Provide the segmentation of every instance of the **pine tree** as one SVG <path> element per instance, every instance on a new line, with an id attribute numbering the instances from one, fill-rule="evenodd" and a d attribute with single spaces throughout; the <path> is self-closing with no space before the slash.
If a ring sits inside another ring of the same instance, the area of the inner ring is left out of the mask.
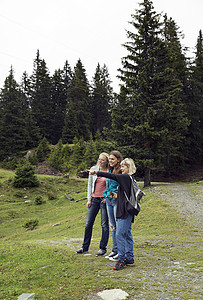
<path id="1" fill-rule="evenodd" d="M 90 130 L 91 109 L 90 100 L 89 84 L 86 76 L 86 72 L 84 68 L 80 59 L 79 59 L 74 69 L 73 78 L 71 82 L 71 86 L 68 91 L 67 99 L 68 99 L 66 114 L 65 119 L 65 124 L 63 130 L 63 136 L 62 134 L 63 143 L 71 143 L 74 137 L 83 138 L 87 140 L 89 136 Z"/>
<path id="2" fill-rule="evenodd" d="M 52 167 L 61 171 L 62 169 L 62 162 L 63 146 L 61 138 L 51 154 L 49 160 L 51 168 Z"/>
<path id="3" fill-rule="evenodd" d="M 66 59 L 62 73 L 62 78 L 64 83 L 64 87 L 66 90 L 66 96 L 68 91 L 68 90 L 71 86 L 72 79 L 73 75 L 71 68 L 67 60 Z"/>
<path id="4" fill-rule="evenodd" d="M 183 85 L 183 89 L 187 87 L 187 79 L 188 75 L 187 68 L 187 61 L 185 53 L 186 49 L 183 48 L 181 44 L 180 40 L 183 39 L 183 35 L 180 30 L 176 23 L 172 18 L 168 18 L 166 14 L 164 17 L 164 25 L 163 32 L 164 40 L 166 44 L 168 52 L 168 61 L 170 62 L 170 66 L 176 74 L 176 75 Z M 183 94 L 184 99 L 187 96 Z M 186 90 L 185 93 L 187 93 Z"/>
<path id="5" fill-rule="evenodd" d="M 93 82 L 92 101 L 91 106 L 92 104 L 92 133 L 94 138 L 97 131 L 98 129 L 101 133 L 104 127 L 110 127 L 111 123 L 111 119 L 110 110 L 112 105 L 113 99 L 112 91 L 111 82 L 109 78 L 109 74 L 106 65 L 105 65 L 101 68 L 99 64 L 98 63 L 95 74 L 93 78 Z"/>
<path id="6" fill-rule="evenodd" d="M 17 188 L 30 187 L 37 187 L 41 184 L 40 183 L 35 173 L 34 167 L 27 161 L 26 162 L 24 165 L 21 166 L 20 164 L 16 170 L 15 176 L 13 180 L 13 186 Z"/>
<path id="7" fill-rule="evenodd" d="M 141 10 L 136 10 L 136 14 L 132 15 L 133 21 L 129 23 L 133 26 L 135 33 L 127 30 L 127 37 L 131 40 L 124 45 L 128 51 L 128 55 L 122 59 L 123 68 L 120 77 L 124 84 L 121 88 L 121 92 L 118 97 L 115 109 L 113 111 L 113 120 L 114 138 L 119 140 L 118 146 L 122 146 L 122 153 L 127 152 L 128 156 L 132 156 L 137 162 L 145 167 L 147 177 L 146 178 L 145 185 L 150 183 L 149 175 L 151 166 L 162 166 L 169 174 L 171 166 L 177 164 L 176 158 L 180 155 L 183 140 L 188 121 L 186 117 L 184 108 L 181 102 L 182 84 L 170 63 L 168 48 L 161 35 L 162 29 L 159 15 L 155 12 L 151 1 L 145 0 L 140 4 Z"/>
<path id="8" fill-rule="evenodd" d="M 38 49 L 36 58 L 34 61 L 34 68 L 33 73 L 31 77 L 31 105 L 32 113 L 40 129 L 40 134 L 45 137 L 52 143 L 52 136 L 54 136 L 54 130 L 55 132 L 54 123 L 54 110 L 52 101 L 51 96 L 51 83 L 49 73 L 44 60 L 40 58 L 39 50 Z"/>
<path id="9" fill-rule="evenodd" d="M 48 155 L 50 151 L 49 143 L 48 142 L 46 138 L 45 136 L 39 144 L 36 151 L 36 157 L 38 161 L 38 162 L 42 162 L 47 159 Z"/>
<path id="10" fill-rule="evenodd" d="M 26 145 L 27 137 L 26 124 L 24 119 L 25 99 L 22 91 L 17 83 L 14 78 L 12 66 L 9 75 L 5 80 L 3 89 L 2 89 L 0 97 L 0 146 L 1 144 L 0 151 L 0 161 L 6 157 L 14 155 L 25 149 Z"/>
<path id="11" fill-rule="evenodd" d="M 196 162 L 198 163 L 203 161 L 202 148 L 203 150 L 203 39 L 202 32 L 200 29 L 197 41 L 195 55 L 195 59 L 193 64 L 191 68 L 191 94 L 188 105 L 188 111 L 190 115 L 191 120 L 191 124 L 189 128 L 189 135 L 188 135 L 190 150 L 190 158 L 191 162 Z"/>
<path id="12" fill-rule="evenodd" d="M 63 70 L 58 69 L 54 73 L 54 74 L 51 79 L 51 95 L 53 107 L 54 115 L 54 119 L 53 121 L 55 130 L 54 130 L 52 138 L 52 144 L 56 144 L 62 136 L 62 134 L 66 112 L 67 104 L 67 94 L 69 89 L 71 85 L 72 76 L 72 72 L 70 66 L 66 60 Z"/>
<path id="13" fill-rule="evenodd" d="M 83 159 L 86 147 L 86 145 L 83 138 L 78 139 L 76 136 L 73 140 L 73 145 L 74 143 L 72 150 L 72 154 L 71 159 L 73 160 L 74 164 L 78 166 L 82 161 Z"/>
<path id="14" fill-rule="evenodd" d="M 24 99 L 25 99 L 24 103 L 24 108 L 23 113 L 24 111 L 24 117 L 26 125 L 27 135 L 26 149 L 29 149 L 37 146 L 41 138 L 40 134 L 40 130 L 34 117 L 32 113 L 31 106 L 31 97 L 30 93 L 31 91 L 30 80 L 26 72 L 24 72 L 23 75 L 21 83 L 21 88 L 23 92 Z"/>
<path id="15" fill-rule="evenodd" d="M 117 144 L 120 145 L 125 146 L 123 147 L 130 145 L 131 141 L 128 130 L 128 124 L 132 123 L 132 117 L 130 111 L 130 102 L 127 96 L 127 92 L 125 87 L 122 85 L 120 89 L 120 93 L 115 97 L 115 104 L 113 108 L 112 109 L 112 123 L 113 133 L 112 135 L 112 131 L 108 131 L 106 135 L 106 139 L 110 141 L 114 140 L 115 139 Z M 131 153 L 126 154 L 128 157 Z M 125 153 L 122 154 L 125 155 Z"/>
<path id="16" fill-rule="evenodd" d="M 25 117 L 24 118 L 25 121 L 27 134 L 26 149 L 30 149 L 37 146 L 38 145 L 41 138 L 40 131 L 39 127 L 38 127 L 36 122 L 32 114 L 32 112 L 30 108 L 29 108 L 27 112 Z"/>
<path id="17" fill-rule="evenodd" d="M 73 143 L 73 141 L 74 137 L 78 137 L 79 135 L 78 128 L 77 117 L 75 113 L 74 114 L 75 108 L 74 101 L 73 103 L 70 99 L 67 105 L 66 112 L 66 113 L 64 121 L 64 125 L 62 133 L 62 139 L 63 143 Z"/>
<path id="18" fill-rule="evenodd" d="M 87 143 L 84 155 L 84 159 L 81 166 L 80 166 L 82 170 L 86 169 L 87 167 L 88 169 L 92 166 L 96 164 L 98 156 L 96 149 L 95 143 L 92 138 L 92 135 Z"/>
<path id="19" fill-rule="evenodd" d="M 56 144 L 62 135 L 62 130 L 64 125 L 65 113 L 67 102 L 66 90 L 62 79 L 62 71 L 60 70 L 56 70 L 51 80 L 51 93 L 52 101 L 54 112 L 54 121 L 53 119 L 55 130 L 52 137 L 52 144 Z"/>
<path id="20" fill-rule="evenodd" d="M 149 94 L 149 90 L 146 86 L 150 86 L 151 76 L 147 76 L 153 72 L 153 66 L 154 52 L 157 47 L 157 43 L 159 43 L 159 35 L 161 31 L 160 15 L 155 12 L 151 0 L 145 0 L 139 5 L 141 6 L 140 10 L 136 10 L 135 14 L 132 14 L 132 21 L 128 22 L 133 26 L 134 31 L 127 30 L 127 38 L 130 40 L 123 45 L 128 52 L 127 56 L 122 59 L 123 68 L 119 70 L 121 74 L 119 77 L 125 84 L 126 89 L 129 94 L 140 87 L 140 82 L 144 86 L 146 91 L 144 97 L 145 95 L 147 99 L 147 91 Z"/>

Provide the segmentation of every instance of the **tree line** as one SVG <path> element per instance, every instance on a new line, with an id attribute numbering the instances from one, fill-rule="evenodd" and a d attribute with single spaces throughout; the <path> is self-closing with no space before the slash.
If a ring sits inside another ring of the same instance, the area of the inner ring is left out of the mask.
<path id="1" fill-rule="evenodd" d="M 6 79 L 0 93 L 0 162 L 16 153 L 38 146 L 41 140 L 45 137 L 50 144 L 56 145 L 60 140 L 64 145 L 73 143 L 74 139 L 82 139 L 86 142 L 97 139 L 98 133 L 105 140 L 122 152 L 123 156 L 128 156 L 134 158 L 137 165 L 144 170 L 148 177 L 151 169 L 160 168 L 168 175 L 187 165 L 202 162 L 203 130 L 203 46 L 202 30 L 199 31 L 195 48 L 194 58 L 187 58 L 186 49 L 181 46 L 182 33 L 174 20 L 166 15 L 157 13 L 154 9 L 152 1 L 144 0 L 134 12 L 129 23 L 131 30 L 126 30 L 127 42 L 122 45 L 126 50 L 126 56 L 121 59 L 122 65 L 118 72 L 121 82 L 119 94 L 113 93 L 107 66 L 101 66 L 98 62 L 91 84 L 88 81 L 85 68 L 79 58 L 73 70 L 67 60 L 63 68 L 55 71 L 51 76 L 45 61 L 41 57 L 38 49 L 33 66 L 33 71 L 31 76 L 24 72 L 20 85 L 15 81 L 13 67 Z"/>

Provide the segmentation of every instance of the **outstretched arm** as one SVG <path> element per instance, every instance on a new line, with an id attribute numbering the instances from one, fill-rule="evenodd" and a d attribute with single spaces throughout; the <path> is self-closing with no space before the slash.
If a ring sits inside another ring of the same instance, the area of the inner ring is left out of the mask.
<path id="1" fill-rule="evenodd" d="M 113 174 L 109 172 L 104 172 L 92 170 L 90 170 L 89 175 L 93 175 L 95 174 L 99 177 L 104 177 L 115 180 L 116 181 L 118 181 L 118 178 L 117 180 L 116 174 Z"/>

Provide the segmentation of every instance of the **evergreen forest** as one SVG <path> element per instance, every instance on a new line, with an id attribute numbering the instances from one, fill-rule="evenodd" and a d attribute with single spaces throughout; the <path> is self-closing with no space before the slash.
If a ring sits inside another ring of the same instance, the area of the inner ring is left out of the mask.
<path id="1" fill-rule="evenodd" d="M 121 58 L 122 66 L 118 71 L 118 77 L 121 81 L 119 94 L 114 92 L 107 66 L 98 64 L 91 82 L 88 81 L 85 67 L 79 58 L 75 66 L 71 66 L 66 60 L 63 67 L 50 74 L 46 61 L 40 55 L 39 49 L 33 62 L 33 73 L 29 76 L 26 71 L 22 75 L 21 83 L 16 82 L 14 75 L 14 67 L 11 68 L 0 91 L 0 161 L 2 166 L 16 166 L 17 157 L 21 157 L 29 150 L 35 149 L 29 159 L 31 164 L 36 164 L 48 157 L 51 165 L 63 172 L 88 168 L 96 162 L 97 157 L 100 152 L 117 149 L 126 157 L 132 157 L 135 161 L 141 175 L 145 175 L 146 181 L 152 170 L 161 170 L 168 176 L 194 164 L 202 164 L 203 160 L 202 150 L 203 146 L 203 38 L 201 29 L 197 32 L 197 36 L 194 54 L 192 58 L 187 57 L 187 49 L 182 46 L 183 35 L 175 20 L 154 10 L 153 2 L 149 0 L 143 0 L 132 14 L 126 34 L 126 42 L 122 45 L 126 50 L 126 56 Z"/>

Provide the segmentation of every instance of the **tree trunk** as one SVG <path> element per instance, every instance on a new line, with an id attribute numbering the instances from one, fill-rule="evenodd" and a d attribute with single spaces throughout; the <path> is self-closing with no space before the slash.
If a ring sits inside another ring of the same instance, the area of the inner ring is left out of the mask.
<path id="1" fill-rule="evenodd" d="M 151 185 L 150 174 L 151 169 L 150 168 L 146 168 L 144 178 L 144 187 L 150 186 Z"/>

